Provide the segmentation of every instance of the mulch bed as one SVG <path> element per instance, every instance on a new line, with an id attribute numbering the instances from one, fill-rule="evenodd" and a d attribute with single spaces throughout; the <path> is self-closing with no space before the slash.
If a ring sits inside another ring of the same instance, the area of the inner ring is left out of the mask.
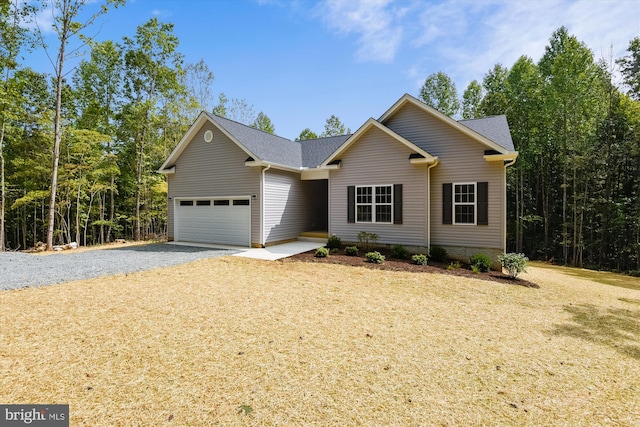
<path id="1" fill-rule="evenodd" d="M 521 278 L 513 279 L 499 271 L 494 271 L 475 273 L 472 271 L 470 266 L 462 263 L 460 268 L 448 269 L 449 264 L 436 262 L 429 260 L 426 266 L 413 264 L 410 259 L 396 259 L 392 258 L 390 250 L 385 248 L 376 248 L 381 254 L 385 256 L 385 262 L 382 264 L 378 264 L 366 262 L 362 252 L 357 256 L 347 256 L 342 251 L 330 254 L 327 258 L 319 258 L 315 257 L 315 251 L 310 251 L 295 255 L 285 259 L 285 260 L 315 263 L 334 264 L 363 267 L 374 269 L 422 273 L 429 273 L 444 274 L 463 277 L 498 282 L 511 285 L 516 285 L 538 289 L 539 285 Z"/>

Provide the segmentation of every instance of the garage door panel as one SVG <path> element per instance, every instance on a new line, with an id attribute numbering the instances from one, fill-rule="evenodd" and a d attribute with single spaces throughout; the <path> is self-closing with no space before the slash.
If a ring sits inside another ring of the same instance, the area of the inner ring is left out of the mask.
<path id="1" fill-rule="evenodd" d="M 223 199 L 212 200 L 197 200 L 192 204 L 185 204 L 181 203 L 177 206 L 176 227 L 178 240 L 203 243 L 214 243 L 245 246 L 250 246 L 250 222 L 251 218 L 250 203 L 248 199 Z"/>

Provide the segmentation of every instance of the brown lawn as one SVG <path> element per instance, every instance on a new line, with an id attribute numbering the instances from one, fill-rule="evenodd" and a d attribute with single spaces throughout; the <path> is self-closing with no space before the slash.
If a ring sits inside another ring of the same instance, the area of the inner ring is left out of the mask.
<path id="1" fill-rule="evenodd" d="M 443 274 L 404 272 L 291 261 L 271 262 L 225 257 L 145 272 L 0 293 L 0 403 L 69 403 L 72 425 L 194 425 L 382 425 L 386 426 L 439 425 L 550 425 L 559 426 L 640 425 L 640 291 L 570 276 L 558 270 L 535 267 L 524 278 L 539 285 L 539 289 Z"/>

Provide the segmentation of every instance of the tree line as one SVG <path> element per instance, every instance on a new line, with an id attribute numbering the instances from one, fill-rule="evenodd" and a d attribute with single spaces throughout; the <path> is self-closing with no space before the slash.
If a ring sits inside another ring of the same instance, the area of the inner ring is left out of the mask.
<path id="1" fill-rule="evenodd" d="M 273 134 L 276 127 L 264 112 L 257 113 L 245 99 L 229 98 L 223 93 L 213 96 L 214 75 L 205 62 L 186 64 L 171 23 L 164 23 L 154 18 L 136 28 L 135 33 L 116 41 L 97 42 L 85 35 L 99 17 L 113 8 L 124 5 L 124 0 L 104 0 L 98 4 L 90 0 L 53 0 L 54 20 L 53 29 L 60 44 L 48 47 L 35 18 L 43 4 L 11 0 L 0 3 L 0 62 L 3 83 L 0 88 L 0 249 L 25 249 L 45 240 L 48 247 L 73 241 L 85 245 L 109 242 L 117 238 L 146 239 L 166 236 L 166 181 L 156 171 L 201 111 L 205 110 Z M 38 73 L 19 62 L 24 54 L 47 54 L 52 66 L 53 73 Z M 330 116 L 321 137 L 350 132 L 336 116 Z M 87 53 L 75 67 L 68 69 L 67 63 L 86 49 Z M 317 138 L 309 128 L 302 131 L 298 140 Z"/>
<path id="2" fill-rule="evenodd" d="M 0 67 L 0 248 L 27 249 L 40 240 L 52 244 L 74 241 L 86 245 L 108 242 L 118 238 L 162 238 L 166 232 L 166 181 L 156 171 L 203 109 L 274 134 L 275 126 L 264 112 L 256 113 L 245 99 L 228 99 L 224 93 L 213 96 L 214 75 L 205 62 L 185 64 L 172 24 L 152 18 L 118 41 L 95 42 L 83 34 L 102 13 L 124 4 L 124 0 L 55 0 L 55 27 L 59 45 L 45 48 L 40 32 L 27 30 L 25 24 L 37 14 L 37 7 L 15 0 L 0 2 Z M 640 270 L 640 38 L 633 39 L 623 58 L 596 59 L 588 47 L 562 27 L 553 33 L 543 55 L 537 62 L 523 55 L 509 68 L 497 63 L 480 81 L 473 80 L 459 98 L 452 80 L 442 71 L 428 77 L 418 96 L 425 102 L 456 119 L 501 114 L 507 115 L 519 159 L 508 171 L 508 248 L 535 258 L 566 264 L 627 271 Z M 319 135 L 306 127 L 296 141 L 352 132 L 333 114 Z M 44 53 L 52 59 L 53 73 L 39 73 L 21 64 L 21 55 Z M 67 70 L 66 63 L 84 47 L 88 52 L 76 66 Z M 77 19 L 86 7 L 98 11 L 80 24 Z"/>
<path id="3" fill-rule="evenodd" d="M 640 38 L 631 39 L 625 57 L 596 59 L 587 46 L 562 27 L 553 33 L 542 57 L 536 62 L 523 55 L 509 68 L 498 64 L 488 71 L 481 82 L 473 80 L 459 98 L 453 81 L 443 72 L 434 73 L 425 80 L 419 95 L 422 100 L 450 116 L 467 119 L 491 115 L 506 114 L 515 146 L 520 155 L 508 173 L 508 249 L 523 253 L 534 259 L 552 260 L 557 263 L 590 268 L 640 272 Z"/>

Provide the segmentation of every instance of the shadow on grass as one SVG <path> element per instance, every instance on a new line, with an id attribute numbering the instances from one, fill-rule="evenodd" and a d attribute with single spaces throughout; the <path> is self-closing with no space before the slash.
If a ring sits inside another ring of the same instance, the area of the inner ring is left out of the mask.
<path id="1" fill-rule="evenodd" d="M 161 243 L 153 243 L 149 244 L 135 245 L 104 249 L 108 251 L 130 251 L 137 252 L 160 253 L 190 253 L 209 252 L 230 251 L 229 249 L 201 247 L 176 245 Z"/>
<path id="2" fill-rule="evenodd" d="M 603 309 L 590 304 L 565 306 L 564 310 L 573 316 L 571 322 L 557 326 L 552 332 L 555 335 L 562 335 L 576 338 L 611 347 L 623 355 L 640 360 L 640 310 L 616 309 Z"/>

